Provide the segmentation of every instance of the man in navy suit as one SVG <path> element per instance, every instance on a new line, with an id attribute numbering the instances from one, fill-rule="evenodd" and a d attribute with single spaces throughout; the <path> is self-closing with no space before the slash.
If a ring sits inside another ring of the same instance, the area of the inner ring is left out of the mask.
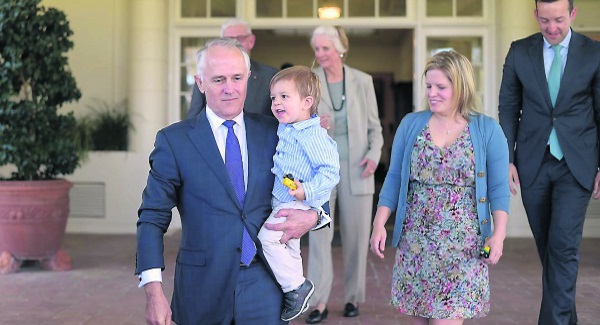
<path id="1" fill-rule="evenodd" d="M 274 176 L 271 172 L 277 140 L 277 119 L 243 111 L 247 80 L 250 75 L 249 57 L 237 41 L 230 39 L 217 39 L 209 42 L 198 53 L 197 81 L 199 88 L 206 94 L 207 106 L 198 116 L 168 126 L 157 133 L 154 149 L 150 156 L 150 171 L 141 206 L 137 226 L 137 261 L 136 274 L 141 274 L 140 286 L 144 287 L 147 299 L 146 316 L 148 324 L 170 324 L 172 319 L 179 325 L 202 324 L 288 324 L 280 320 L 282 304 L 282 292 L 267 265 L 257 235 L 261 226 L 270 213 Z M 165 268 L 163 253 L 163 236 L 169 226 L 174 206 L 180 211 L 182 226 L 182 237 L 176 263 L 173 295 L 170 308 L 161 286 L 161 270 Z M 245 199 L 239 201 L 224 161 L 229 129 L 224 121 L 234 120 L 233 131 L 238 139 L 245 184 Z M 278 215 L 287 217 L 286 223 L 274 225 L 270 229 L 284 231 L 283 242 L 290 237 L 298 238 L 318 223 L 316 211 L 287 210 Z M 249 263 L 241 263 L 242 247 L 242 235 L 245 227 L 256 247 L 256 257 Z"/>
<path id="2" fill-rule="evenodd" d="M 247 93 L 244 108 L 244 112 L 251 112 L 269 116 L 273 116 L 271 109 L 270 89 L 269 86 L 271 78 L 277 73 L 277 69 L 273 67 L 259 63 L 250 59 L 251 69 L 251 75 L 248 80 Z M 249 55 L 254 46 L 256 37 L 252 32 L 250 25 L 242 19 L 234 18 L 224 22 L 221 27 L 221 37 L 237 39 L 242 45 Z M 187 118 L 195 116 L 199 114 L 206 104 L 206 97 L 197 87 L 193 87 L 192 97 L 189 109 L 187 113 Z"/>
<path id="3" fill-rule="evenodd" d="M 534 11 L 541 32 L 512 43 L 505 62 L 499 100 L 499 111 L 500 123 L 508 140 L 510 159 L 509 179 L 512 193 L 516 193 L 515 186 L 520 186 L 524 205 L 543 268 L 542 282 L 543 291 L 539 320 L 539 325 L 576 324 L 575 294 L 579 254 L 579 245 L 582 234 L 586 210 L 591 196 L 599 198 L 598 186 L 600 180 L 598 150 L 600 118 L 600 44 L 574 31 L 570 27 L 577 11 L 572 0 L 534 0 L 536 7 Z"/>

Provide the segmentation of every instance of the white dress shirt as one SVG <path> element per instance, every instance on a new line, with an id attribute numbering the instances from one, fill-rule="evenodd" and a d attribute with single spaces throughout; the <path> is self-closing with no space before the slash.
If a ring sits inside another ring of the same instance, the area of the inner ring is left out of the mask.
<path id="1" fill-rule="evenodd" d="M 225 151 L 228 128 L 222 123 L 226 120 L 218 116 L 206 105 L 206 115 L 215 138 L 218 148 L 224 163 L 225 161 Z M 232 119 L 236 122 L 233 127 L 239 142 L 241 151 L 244 174 L 245 189 L 247 188 L 248 172 L 248 156 L 245 125 L 242 112 Z M 152 282 L 162 282 L 162 272 L 160 268 L 152 268 L 141 272 L 139 276 L 140 281 L 138 287 L 142 287 L 146 284 Z"/>

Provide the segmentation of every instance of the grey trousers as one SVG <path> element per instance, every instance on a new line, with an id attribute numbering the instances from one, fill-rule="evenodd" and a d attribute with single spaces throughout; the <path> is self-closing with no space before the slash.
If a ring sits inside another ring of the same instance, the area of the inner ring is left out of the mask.
<path id="1" fill-rule="evenodd" d="M 327 304 L 331 291 L 334 276 L 331 249 L 335 223 L 339 222 L 343 253 L 344 279 L 344 302 L 356 303 L 365 301 L 366 283 L 366 269 L 369 240 L 371 229 L 373 202 L 373 195 L 352 195 L 350 188 L 348 161 L 340 161 L 340 182 L 332 192 L 330 203 L 332 221 L 332 225 L 317 231 L 310 231 L 309 236 L 309 249 L 307 278 L 315 284 L 315 290 L 310 302 L 310 306 L 315 306 L 319 303 Z M 334 211 L 336 199 L 339 199 L 339 212 L 340 216 L 339 221 Z"/>

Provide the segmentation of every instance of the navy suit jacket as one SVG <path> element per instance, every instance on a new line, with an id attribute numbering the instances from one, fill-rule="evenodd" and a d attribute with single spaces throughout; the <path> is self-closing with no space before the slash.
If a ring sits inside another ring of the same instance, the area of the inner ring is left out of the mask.
<path id="1" fill-rule="evenodd" d="M 243 225 L 247 228 L 257 246 L 259 255 L 264 260 L 257 233 L 271 211 L 271 201 L 274 176 L 271 172 L 277 140 L 277 119 L 251 113 L 244 113 L 248 153 L 248 183 L 244 207 L 240 206 L 212 132 L 204 109 L 197 117 L 184 120 L 164 128 L 157 133 L 155 147 L 150 156 L 150 171 L 141 206 L 137 226 L 137 259 L 136 274 L 151 268 L 165 268 L 163 253 L 163 237 L 172 218 L 171 208 L 177 207 L 181 217 L 182 227 L 182 237 L 177 258 L 174 282 L 174 291 L 171 305 L 174 320 L 179 324 L 212 324 L 220 322 L 226 308 L 230 308 L 234 295 L 234 289 L 239 270 Z M 272 276 L 265 281 L 276 281 Z"/>
<path id="2" fill-rule="evenodd" d="M 551 130 L 554 127 L 568 167 L 579 183 L 585 188 L 591 191 L 599 165 L 598 156 L 598 146 L 600 119 L 600 43 L 573 31 L 566 63 L 554 109 L 552 106 L 545 73 L 543 55 L 543 36 L 538 33 L 512 43 L 505 62 L 499 100 L 499 113 L 500 123 L 508 141 L 510 161 L 514 163 L 517 168 L 522 186 L 527 187 L 533 183 L 542 162 Z"/>
<path id="3" fill-rule="evenodd" d="M 277 70 L 270 66 L 261 64 L 255 61 L 251 60 L 251 74 L 248 80 L 247 91 L 244 106 L 244 112 L 251 112 L 269 116 L 273 116 L 271 109 L 270 89 L 269 85 L 272 78 L 277 72 Z M 200 92 L 197 86 L 194 86 L 189 110 L 186 117 L 189 118 L 198 115 L 202 109 L 206 106 L 206 99 L 204 93 Z"/>

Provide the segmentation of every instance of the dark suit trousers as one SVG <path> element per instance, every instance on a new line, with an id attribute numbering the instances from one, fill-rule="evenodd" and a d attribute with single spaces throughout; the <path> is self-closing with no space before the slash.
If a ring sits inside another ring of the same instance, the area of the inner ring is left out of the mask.
<path id="1" fill-rule="evenodd" d="M 280 319 L 281 313 L 283 306 L 283 294 L 280 287 L 272 276 L 263 262 L 259 262 L 247 267 L 242 267 L 237 280 L 234 299 L 231 310 L 221 325 L 282 325 L 289 324 Z"/>
<path id="2" fill-rule="evenodd" d="M 579 246 L 582 234 L 585 215 L 591 196 L 591 192 L 581 186 L 570 171 L 564 159 L 558 162 L 546 149 L 545 156 L 538 174 L 530 187 L 522 188 L 522 197 L 530 226 L 534 236 L 538 252 L 543 268 L 542 280 L 543 286 L 543 293 L 539 319 L 539 325 L 564 325 L 577 323 L 577 317 L 575 309 L 575 297 L 579 255 Z"/>

